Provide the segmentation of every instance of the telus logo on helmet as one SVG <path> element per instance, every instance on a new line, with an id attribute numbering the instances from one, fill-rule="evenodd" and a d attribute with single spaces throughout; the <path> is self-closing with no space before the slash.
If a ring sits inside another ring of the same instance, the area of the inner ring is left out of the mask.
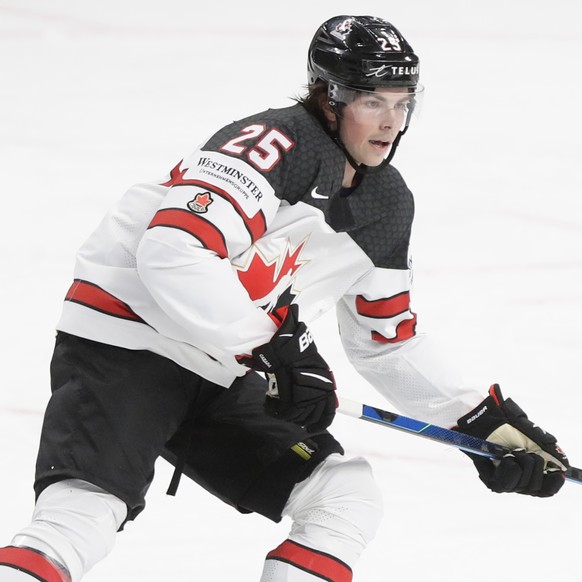
<path id="1" fill-rule="evenodd" d="M 417 75 L 419 70 L 419 66 L 414 66 L 410 67 L 406 66 L 383 65 L 376 67 L 370 67 L 370 72 L 364 74 L 368 77 L 373 76 L 380 78 L 388 75 L 392 76 L 413 75 Z"/>

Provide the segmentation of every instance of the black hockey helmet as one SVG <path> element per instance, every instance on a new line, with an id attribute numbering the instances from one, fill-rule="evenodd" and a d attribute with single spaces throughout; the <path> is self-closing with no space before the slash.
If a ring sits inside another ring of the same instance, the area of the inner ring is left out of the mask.
<path id="1" fill-rule="evenodd" d="M 356 89 L 373 90 L 378 87 L 408 87 L 414 90 L 418 86 L 419 74 L 419 59 L 410 45 L 398 30 L 389 22 L 377 17 L 340 15 L 332 18 L 323 23 L 315 34 L 308 51 L 308 84 L 313 84 L 318 79 Z"/>

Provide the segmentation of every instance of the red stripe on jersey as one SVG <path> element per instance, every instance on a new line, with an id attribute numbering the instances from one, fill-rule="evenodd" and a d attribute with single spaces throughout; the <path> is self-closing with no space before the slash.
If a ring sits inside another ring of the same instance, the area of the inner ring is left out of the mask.
<path id="1" fill-rule="evenodd" d="M 279 546 L 268 554 L 266 559 L 270 559 L 277 560 L 291 564 L 296 567 L 329 582 L 352 582 L 352 571 L 350 567 L 336 558 L 328 554 L 308 548 L 290 540 L 286 540 Z"/>
<path id="2" fill-rule="evenodd" d="M 382 343 L 395 343 L 407 340 L 411 338 L 415 335 L 417 319 L 415 314 L 413 312 L 413 318 L 401 321 L 396 328 L 396 336 L 393 338 L 387 338 L 378 332 L 372 331 L 372 339 Z"/>
<path id="3" fill-rule="evenodd" d="M 71 578 L 67 573 L 41 554 L 35 551 L 26 548 L 14 547 L 0 548 L 0 565 L 4 565 L 26 573 L 39 580 L 46 582 L 71 582 Z"/>
<path id="4" fill-rule="evenodd" d="M 197 180 L 189 180 L 188 183 L 196 185 L 202 188 L 210 190 L 225 199 L 229 201 L 240 216 L 244 223 L 254 243 L 257 240 L 265 233 L 267 226 L 263 212 L 260 209 L 253 218 L 248 217 L 237 201 L 227 192 L 212 184 Z"/>
<path id="5" fill-rule="evenodd" d="M 170 187 L 177 184 L 187 182 L 186 180 L 183 180 L 183 176 L 188 169 L 180 170 L 180 166 L 183 160 L 182 160 L 170 171 L 170 179 L 166 182 L 159 185 L 163 186 Z"/>
<path id="6" fill-rule="evenodd" d="M 229 193 L 213 184 L 208 183 L 197 179 L 184 179 L 184 175 L 188 169 L 180 170 L 181 161 L 170 173 L 170 180 L 160 185 L 170 187 L 184 185 L 196 186 L 201 188 L 210 190 L 221 197 L 229 201 L 241 218 L 253 242 L 259 239 L 264 233 L 267 227 L 263 212 L 260 209 L 254 217 L 248 217 L 240 205 Z"/>
<path id="7" fill-rule="evenodd" d="M 379 318 L 387 318 L 396 316 L 405 312 L 410 309 L 410 293 L 407 291 L 395 295 L 391 297 L 375 300 L 367 300 L 362 295 L 356 296 L 356 309 L 358 314 L 368 317 Z"/>
<path id="8" fill-rule="evenodd" d="M 179 229 L 184 231 L 195 237 L 202 243 L 204 247 L 215 252 L 222 258 L 226 258 L 228 254 L 224 237 L 219 229 L 214 225 L 198 215 L 183 209 L 162 209 L 155 214 L 148 228 L 160 226 Z"/>
<path id="9" fill-rule="evenodd" d="M 103 289 L 92 283 L 76 278 L 66 294 L 65 300 L 81 304 L 109 315 L 138 322 L 145 323 L 128 305 Z"/>

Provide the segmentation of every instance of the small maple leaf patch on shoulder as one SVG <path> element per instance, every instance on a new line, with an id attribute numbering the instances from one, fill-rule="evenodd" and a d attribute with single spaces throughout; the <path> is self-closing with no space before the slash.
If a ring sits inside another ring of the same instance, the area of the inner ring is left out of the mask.
<path id="1" fill-rule="evenodd" d="M 188 208 L 192 211 L 198 213 L 206 213 L 208 210 L 208 206 L 214 201 L 210 193 L 207 191 L 203 193 L 198 193 L 191 201 L 187 203 Z"/>

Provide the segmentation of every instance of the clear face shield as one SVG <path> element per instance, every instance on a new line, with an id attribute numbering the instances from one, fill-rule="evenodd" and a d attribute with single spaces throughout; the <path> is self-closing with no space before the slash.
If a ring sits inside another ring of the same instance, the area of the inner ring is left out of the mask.
<path id="1" fill-rule="evenodd" d="M 328 89 L 329 102 L 337 118 L 339 136 L 345 150 L 349 155 L 350 162 L 355 166 L 382 167 L 391 161 L 401 137 L 407 130 L 413 116 L 419 116 L 424 88 L 421 84 L 414 87 L 381 87 L 371 90 L 355 89 L 330 82 Z M 357 143 L 362 134 L 366 136 L 366 142 L 364 147 Z"/>
<path id="2" fill-rule="evenodd" d="M 399 121 L 395 123 L 400 131 L 404 131 L 409 125 L 413 116 L 419 117 L 424 89 L 419 83 L 415 88 L 399 87 L 383 87 L 372 90 L 355 89 L 337 84 L 329 84 L 328 96 L 335 113 L 341 118 L 348 113 L 345 108 L 349 108 L 349 113 L 356 122 L 367 123 L 372 123 L 392 116 Z"/>

